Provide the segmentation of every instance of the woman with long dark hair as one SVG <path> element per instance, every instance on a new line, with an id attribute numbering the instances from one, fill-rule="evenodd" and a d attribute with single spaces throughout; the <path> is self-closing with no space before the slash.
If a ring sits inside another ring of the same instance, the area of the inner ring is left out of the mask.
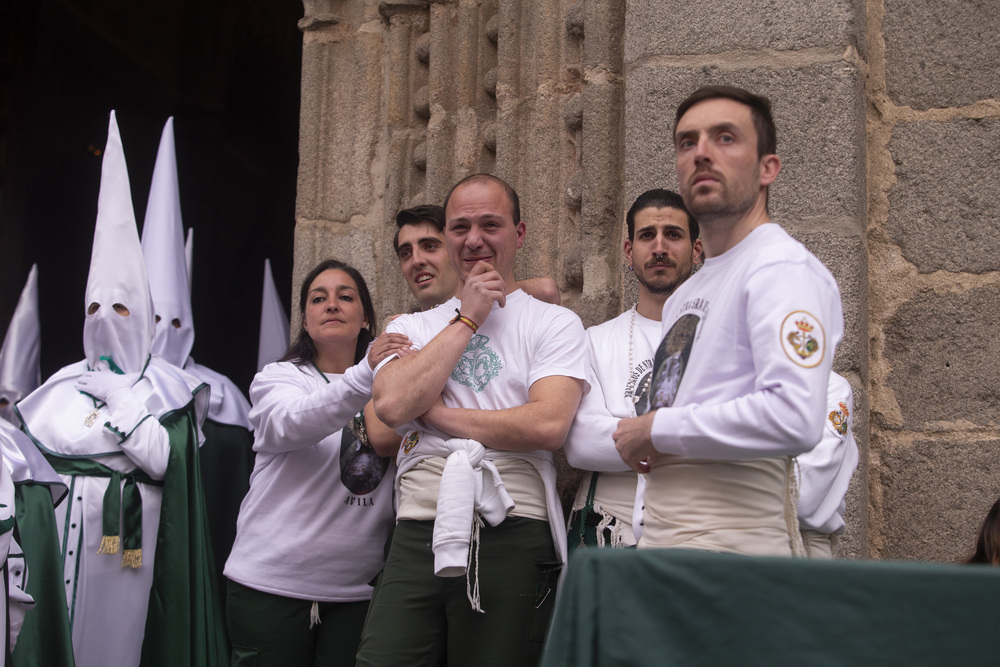
<path id="1" fill-rule="evenodd" d="M 256 464 L 250 479 L 250 489 L 241 506 L 235 543 L 225 569 L 228 585 L 227 621 L 233 650 L 232 665 L 352 665 L 371 594 L 369 582 L 382 568 L 384 544 L 394 523 L 393 498 L 394 470 L 390 459 L 379 457 L 368 444 L 360 412 L 370 398 L 373 368 L 383 359 L 409 345 L 405 337 L 389 333 L 375 339 L 376 324 L 373 304 L 363 277 L 352 267 L 336 260 L 326 260 L 313 269 L 302 283 L 300 298 L 302 329 L 282 359 L 265 367 L 252 381 L 250 419 L 255 431 Z"/>

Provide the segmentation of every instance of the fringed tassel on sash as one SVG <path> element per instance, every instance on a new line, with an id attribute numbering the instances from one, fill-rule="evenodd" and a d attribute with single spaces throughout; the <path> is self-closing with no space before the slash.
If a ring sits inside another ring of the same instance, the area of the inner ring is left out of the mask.
<path id="1" fill-rule="evenodd" d="M 138 568 L 142 566 L 142 551 L 140 547 L 139 549 L 127 549 L 123 552 L 123 556 L 121 566 L 123 568 L 127 567 Z"/>
<path id="2" fill-rule="evenodd" d="M 597 547 L 604 547 L 606 543 L 604 535 L 604 531 L 608 529 L 610 533 L 611 543 L 611 548 L 625 548 L 622 535 L 622 525 L 610 514 L 602 507 L 598 504 L 594 504 L 594 510 L 600 513 L 602 519 L 596 528 Z"/>
<path id="3" fill-rule="evenodd" d="M 313 601 L 310 610 L 310 619 L 309 628 L 310 630 L 314 629 L 317 625 L 321 624 L 318 601 Z"/>
<path id="4" fill-rule="evenodd" d="M 103 535 L 102 538 L 99 549 L 96 553 L 100 554 L 117 554 L 120 549 L 120 539 L 118 535 Z"/>
<path id="5" fill-rule="evenodd" d="M 116 535 L 103 535 L 101 538 L 101 548 L 97 550 L 97 553 L 102 554 L 116 554 L 121 547 L 121 539 Z"/>
<path id="6" fill-rule="evenodd" d="M 142 563 L 142 504 L 140 492 L 135 480 L 132 476 L 127 476 L 122 491 L 123 515 L 123 551 L 122 567 L 140 568 Z"/>
<path id="7" fill-rule="evenodd" d="M 120 549 L 120 537 L 121 489 L 121 473 L 115 470 L 111 472 L 108 486 L 103 497 L 102 518 L 102 539 L 97 554 L 117 554 Z"/>
<path id="8" fill-rule="evenodd" d="M 479 583 L 479 564 L 480 530 L 485 524 L 477 511 L 474 515 L 473 528 L 469 553 L 469 558 L 466 571 L 467 587 L 467 597 L 471 604 L 471 608 L 478 613 L 485 613 L 481 607 L 481 603 Z"/>
<path id="9" fill-rule="evenodd" d="M 786 457 L 786 466 L 785 514 L 792 557 L 803 558 L 807 557 L 806 550 L 799 528 L 797 510 L 800 492 L 800 470 L 797 459 L 793 457 Z"/>

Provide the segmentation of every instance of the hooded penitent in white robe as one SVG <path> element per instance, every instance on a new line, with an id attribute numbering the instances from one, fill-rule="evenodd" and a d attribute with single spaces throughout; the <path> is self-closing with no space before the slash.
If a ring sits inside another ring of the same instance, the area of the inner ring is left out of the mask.
<path id="1" fill-rule="evenodd" d="M 40 385 L 40 330 L 38 306 L 38 276 L 37 265 L 33 265 L 30 271 L 0 349 L 0 417 L 13 423 L 17 423 L 13 408 L 15 403 Z"/>
<path id="2" fill-rule="evenodd" d="M 226 658 L 208 546 L 197 449 L 208 396 L 202 383 L 150 352 L 153 338 L 154 313 L 137 234 L 121 140 L 113 112 L 103 160 L 96 229 L 85 301 L 84 360 L 60 370 L 16 406 L 24 428 L 70 490 L 57 510 L 64 582 L 77 667 L 94 665 L 221 664 Z"/>
<path id="3" fill-rule="evenodd" d="M 268 364 L 276 361 L 283 356 L 289 345 L 289 318 L 283 306 L 277 289 L 274 282 L 273 275 L 269 259 L 265 259 L 257 366 L 258 373 Z"/>
<path id="4" fill-rule="evenodd" d="M 236 522 L 242 500 L 249 488 L 249 477 L 253 467 L 253 438 L 248 417 L 250 405 L 244 395 L 228 377 L 196 362 L 190 355 L 195 336 L 190 295 L 191 240 L 185 245 L 181 213 L 173 124 L 171 117 L 164 126 L 152 180 L 141 242 L 156 318 L 153 351 L 211 388 L 207 419 L 202 426 L 205 440 L 199 452 L 214 556 L 219 577 L 236 536 Z"/>

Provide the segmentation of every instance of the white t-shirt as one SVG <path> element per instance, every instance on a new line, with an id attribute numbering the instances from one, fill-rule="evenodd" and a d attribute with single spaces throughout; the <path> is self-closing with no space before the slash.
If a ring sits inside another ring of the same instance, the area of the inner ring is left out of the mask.
<path id="1" fill-rule="evenodd" d="M 255 378 L 250 390 L 253 406 L 249 418 L 255 430 L 256 463 L 237 523 L 237 536 L 225 568 L 225 576 L 250 588 L 277 595 L 314 601 L 343 602 L 367 600 L 372 596 L 368 583 L 382 567 L 385 542 L 394 523 L 393 486 L 395 470 L 389 459 L 383 459 L 359 444 L 347 426 L 369 400 L 372 375 L 366 358 L 342 375 L 323 375 L 311 364 L 300 366 L 287 362 L 269 363 Z"/>
<path id="2" fill-rule="evenodd" d="M 843 335 L 843 317 L 839 291 L 832 275 L 811 253 L 776 224 L 768 223 L 755 229 L 732 250 L 706 261 L 704 267 L 679 287 L 664 305 L 662 321 L 663 340 L 658 347 L 650 392 L 651 407 L 656 409 L 652 431 L 653 444 L 658 451 L 676 456 L 657 459 L 648 477 L 644 536 L 652 546 L 684 546 L 742 552 L 741 541 L 770 534 L 746 552 L 771 553 L 781 526 L 775 524 L 786 499 L 784 464 L 774 458 L 794 456 L 812 449 L 820 440 L 827 417 L 826 389 L 834 353 Z M 761 522 L 756 526 L 751 516 L 718 530 L 727 532 L 723 547 L 713 543 L 713 535 L 695 529 L 708 515 L 721 518 L 720 525 L 737 502 L 751 503 Z M 675 465 L 689 466 L 687 490 L 672 498 L 677 471 Z M 740 480 L 739 462 L 745 462 L 748 479 L 740 500 L 731 486 Z M 656 524 L 652 515 L 676 519 L 683 530 Z M 703 513 L 694 521 L 687 521 L 689 510 Z M 701 489 L 695 479 L 700 473 L 705 475 Z M 696 498 L 700 507 L 684 507 Z"/>
<path id="3" fill-rule="evenodd" d="M 617 451 L 612 436 L 620 420 L 646 413 L 654 352 L 661 336 L 660 322 L 646 318 L 631 309 L 610 320 L 586 330 L 589 357 L 588 378 L 592 390 L 582 401 L 564 446 L 569 464 L 583 470 L 600 472 L 594 498 L 595 509 L 614 517 L 620 522 L 631 525 L 635 499 L 637 475 L 628 468 Z M 573 508 L 580 509 L 585 503 L 592 476 L 588 474 L 583 477 Z"/>
<path id="4" fill-rule="evenodd" d="M 533 383 L 545 377 L 558 376 L 586 379 L 586 365 L 584 331 L 579 317 L 568 309 L 539 301 L 519 289 L 506 296 L 506 305 L 502 309 L 494 302 L 490 315 L 473 336 L 442 391 L 445 406 L 471 409 L 498 410 L 521 406 L 529 401 L 529 389 Z M 457 297 L 428 311 L 401 316 L 388 324 L 387 331 L 406 334 L 416 350 L 422 348 L 449 324 L 461 302 Z M 415 420 L 397 429 L 401 436 L 413 430 L 426 431 L 445 438 L 454 436 L 434 430 Z M 550 457 L 549 452 L 535 451 L 534 456 Z M 388 360 L 375 369 L 377 374 Z"/>

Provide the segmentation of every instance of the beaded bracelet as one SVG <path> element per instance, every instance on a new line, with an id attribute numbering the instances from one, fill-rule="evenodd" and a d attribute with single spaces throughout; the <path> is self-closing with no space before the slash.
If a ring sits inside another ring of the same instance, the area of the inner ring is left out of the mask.
<path id="1" fill-rule="evenodd" d="M 478 331 L 479 325 L 478 325 L 468 317 L 464 316 L 460 313 L 459 309 L 455 308 L 456 317 L 451 320 L 448 324 L 453 324 L 457 322 L 460 322 L 468 326 L 474 333 Z"/>

